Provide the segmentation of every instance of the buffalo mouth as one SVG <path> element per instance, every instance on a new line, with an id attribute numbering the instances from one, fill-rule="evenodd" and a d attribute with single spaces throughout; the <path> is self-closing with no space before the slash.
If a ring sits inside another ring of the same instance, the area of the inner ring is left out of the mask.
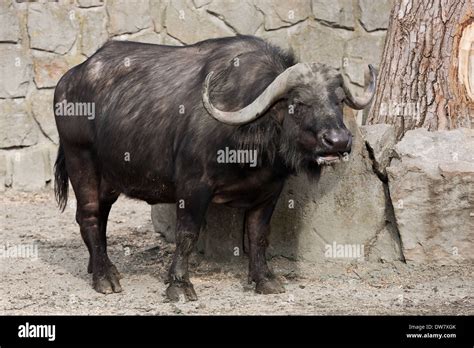
<path id="1" fill-rule="evenodd" d="M 343 157 L 343 154 L 339 153 L 334 153 L 336 154 L 330 154 L 318 155 L 315 160 L 318 165 L 333 165 L 341 162 Z"/>

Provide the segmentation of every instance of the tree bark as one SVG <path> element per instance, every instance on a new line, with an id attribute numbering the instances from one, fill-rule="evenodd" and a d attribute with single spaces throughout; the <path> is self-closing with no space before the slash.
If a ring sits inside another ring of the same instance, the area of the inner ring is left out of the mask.
<path id="1" fill-rule="evenodd" d="M 392 11 L 379 74 L 377 92 L 367 123 L 371 124 L 382 123 L 395 124 L 398 139 L 402 138 L 407 130 L 422 127 L 432 130 L 441 130 L 461 127 L 474 128 L 474 11 L 474 0 L 397 0 Z"/>

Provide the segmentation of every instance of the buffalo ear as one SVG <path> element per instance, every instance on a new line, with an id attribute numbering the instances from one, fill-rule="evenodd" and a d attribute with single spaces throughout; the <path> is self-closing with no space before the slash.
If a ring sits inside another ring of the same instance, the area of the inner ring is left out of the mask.
<path id="1" fill-rule="evenodd" d="M 339 86 L 335 89 L 335 93 L 338 100 L 339 101 L 344 101 L 345 97 L 346 99 L 346 94 L 343 88 L 341 83 L 341 86 Z"/>
<path id="2" fill-rule="evenodd" d="M 283 123 L 285 118 L 288 113 L 288 108 L 289 108 L 291 104 L 281 103 L 283 105 L 277 105 L 280 103 L 276 103 L 270 110 L 270 114 L 281 126 Z"/>

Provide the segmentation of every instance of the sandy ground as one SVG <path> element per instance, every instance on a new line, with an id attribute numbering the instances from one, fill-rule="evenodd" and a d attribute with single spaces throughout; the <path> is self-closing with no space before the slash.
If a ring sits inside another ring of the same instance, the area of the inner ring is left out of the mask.
<path id="1" fill-rule="evenodd" d="M 247 259 L 229 264 L 216 263 L 204 260 L 198 254 L 193 257 L 191 268 L 193 281 L 199 301 L 171 303 L 164 298 L 165 286 L 163 281 L 174 247 L 153 231 L 150 218 L 150 207 L 145 203 L 121 197 L 112 209 L 108 231 L 109 255 L 124 277 L 121 282 L 124 291 L 118 294 L 104 295 L 96 293 L 91 287 L 91 277 L 86 270 L 88 254 L 74 219 L 75 210 L 73 195 L 65 212 L 60 215 L 50 191 L 34 194 L 9 191 L 0 194 L 0 247 L 16 247 L 20 245 L 37 245 L 38 258 L 0 257 L 0 315 L 23 314 L 27 315 L 44 314 L 74 315 L 123 314 L 155 315 L 172 314 L 316 314 L 320 315 L 353 314 L 447 314 L 474 314 L 474 294 L 473 265 L 448 266 L 408 265 L 401 262 L 389 263 L 354 262 L 350 263 L 327 262 L 319 264 L 296 262 L 277 257 L 270 261 L 275 272 L 286 284 L 287 293 L 275 295 L 259 295 L 254 293 L 252 285 L 247 284 Z"/>

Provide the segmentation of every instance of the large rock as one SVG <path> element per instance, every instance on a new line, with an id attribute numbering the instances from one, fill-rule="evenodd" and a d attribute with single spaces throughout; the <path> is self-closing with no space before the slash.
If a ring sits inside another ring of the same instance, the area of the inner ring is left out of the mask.
<path id="1" fill-rule="evenodd" d="M 35 122 L 28 112 L 28 108 L 24 98 L 19 99 L 0 99 L 0 148 L 4 148 L 24 146 L 28 146 L 36 144 L 38 140 L 38 131 Z"/>
<path id="2" fill-rule="evenodd" d="M 300 61 L 307 62 L 320 62 L 336 68 L 341 67 L 345 42 L 347 38 L 347 31 L 339 29 L 331 29 L 323 25 L 313 22 L 306 21 L 300 26 L 295 26 L 288 29 L 287 34 L 290 40 L 291 46 L 294 50 L 297 57 Z"/>
<path id="3" fill-rule="evenodd" d="M 5 191 L 7 182 L 7 165 L 8 167 L 7 160 L 8 158 L 7 151 L 4 151 L 0 150 L 0 192 Z"/>
<path id="4" fill-rule="evenodd" d="M 372 162 L 359 129 L 352 114 L 345 119 L 354 136 L 353 151 L 348 160 L 334 167 L 326 167 L 318 184 L 308 180 L 304 175 L 290 178 L 281 196 L 272 220 L 272 230 L 269 255 L 281 255 L 292 259 L 318 261 L 326 259 L 326 249 L 329 244 L 365 246 L 365 259 L 378 260 L 383 259 L 388 260 L 401 259 L 398 235 L 393 223 L 390 204 L 386 199 L 386 189 L 372 169 Z M 243 210 L 232 209 L 224 206 L 211 205 L 208 210 L 206 227 L 202 231 L 199 243 L 199 247 L 208 257 L 231 261 L 243 255 L 243 228 L 244 214 Z M 174 222 L 169 216 L 174 217 L 174 207 L 164 206 L 156 206 L 151 209 L 156 230 L 164 233 L 168 240 L 173 240 Z"/>
<path id="5" fill-rule="evenodd" d="M 354 17 L 353 10 L 352 0 L 312 0 L 312 8 L 313 14 L 316 19 L 321 20 L 331 25 L 339 27 L 353 30 L 355 25 L 355 21 Z"/>
<path id="6" fill-rule="evenodd" d="M 158 44 L 162 44 L 163 40 L 161 34 L 157 34 L 156 32 L 150 30 L 148 31 L 142 31 L 138 33 L 127 36 L 126 40 L 128 41 L 132 41 L 144 43 Z"/>
<path id="7" fill-rule="evenodd" d="M 76 0 L 79 7 L 84 8 L 88 8 L 102 6 L 104 5 L 104 0 Z"/>
<path id="8" fill-rule="evenodd" d="M 67 53 L 72 47 L 76 41 L 78 31 L 77 14 L 72 8 L 61 4 L 48 2 L 43 4 L 33 3 L 28 5 L 28 34 L 30 38 L 30 47 L 33 48 L 63 54 Z"/>
<path id="9" fill-rule="evenodd" d="M 88 57 L 94 53 L 108 40 L 108 36 L 106 28 L 107 18 L 107 14 L 103 7 L 95 9 L 96 8 L 85 10 L 80 12 L 81 23 L 80 46 L 81 53 L 82 53 Z"/>
<path id="10" fill-rule="evenodd" d="M 313 21 L 305 21 L 296 24 L 288 28 L 267 31 L 262 28 L 258 30 L 257 35 L 285 50 L 292 50 L 299 61 L 304 62 L 320 62 L 336 68 L 341 68 L 343 61 L 345 43 L 350 34 L 347 30 L 337 29 L 332 29 Z"/>
<path id="11" fill-rule="evenodd" d="M 30 56 L 26 51 L 17 45 L 7 44 L 0 44 L 1 53 L 0 56 L 0 98 L 16 98 L 25 96 L 32 76 L 32 65 Z"/>
<path id="12" fill-rule="evenodd" d="M 216 14 L 216 15 L 239 34 L 254 34 L 263 21 L 262 13 L 258 12 L 251 0 L 227 0 L 225 1 L 217 2 L 215 1 L 211 3 L 207 9 L 208 12 Z"/>
<path id="13" fill-rule="evenodd" d="M 151 19 L 149 1 L 147 0 L 139 1 L 109 0 L 106 5 L 109 21 L 108 29 L 110 36 L 134 33 L 146 28 L 152 27 L 153 24 Z"/>
<path id="14" fill-rule="evenodd" d="M 280 199 L 272 221 L 271 254 L 282 255 L 291 258 L 317 261 L 325 258 L 324 254 L 326 245 L 364 245 L 366 256 L 373 259 L 401 259 L 401 255 L 395 228 L 391 225 L 390 216 L 391 207 L 386 198 L 385 188 L 383 183 L 372 170 L 372 163 L 361 133 L 350 110 L 344 121 L 353 134 L 353 147 L 349 160 L 334 167 L 325 168 L 318 184 L 309 181 L 303 176 L 290 179 Z M 295 208 L 290 208 L 293 201 Z"/>
<path id="15" fill-rule="evenodd" d="M 403 247 L 403 253 L 407 262 L 452 264 L 460 261 L 473 260 L 474 232 L 474 220 L 472 216 L 474 204 L 474 129 L 458 129 L 450 131 L 429 132 L 423 128 L 406 132 L 404 138 L 394 147 L 399 160 L 393 159 L 388 169 L 390 192 Z"/>
<path id="16" fill-rule="evenodd" d="M 165 12 L 170 0 L 164 0 L 160 1 L 154 1 L 150 2 L 150 15 L 152 19 L 154 26 L 154 31 L 158 33 L 162 31 L 165 18 Z"/>
<path id="17" fill-rule="evenodd" d="M 394 0 L 379 0 L 375 1 L 371 0 L 359 0 L 359 4 L 361 12 L 361 17 L 360 21 L 365 30 L 370 32 L 371 31 L 383 29 L 387 29 L 391 10 L 394 3 Z"/>
<path id="18" fill-rule="evenodd" d="M 263 26 L 258 29 L 256 33 L 256 36 L 260 37 L 277 46 L 285 50 L 290 51 L 288 50 L 294 51 L 295 55 L 299 55 L 300 47 L 292 47 L 290 29 L 292 34 L 301 31 L 304 26 L 306 26 L 306 22 L 301 22 L 303 23 L 298 23 L 288 28 L 283 28 L 272 30 L 266 30 Z"/>
<path id="19" fill-rule="evenodd" d="M 33 52 L 34 79 L 35 83 L 38 88 L 48 88 L 55 87 L 60 78 L 69 70 L 69 65 L 67 60 L 63 56 L 51 53 L 39 51 Z"/>
<path id="20" fill-rule="evenodd" d="M 295 23 L 305 20 L 311 13 L 311 4 L 309 0 L 298 0 L 278 1 L 256 0 L 255 4 L 264 14 L 265 21 L 264 22 L 264 28 L 267 30 L 272 30 L 293 25 Z"/>
<path id="21" fill-rule="evenodd" d="M 167 242 L 174 243 L 175 241 L 175 236 L 176 214 L 176 208 L 175 204 L 157 204 L 152 206 L 151 213 L 152 220 L 153 226 L 155 231 L 160 233 L 164 237 Z"/>
<path id="22" fill-rule="evenodd" d="M 59 142 L 59 137 L 57 131 L 53 109 L 54 89 L 43 89 L 41 90 L 37 90 L 31 95 L 32 113 L 34 118 L 42 131 L 53 143 L 58 144 Z"/>
<path id="23" fill-rule="evenodd" d="M 193 0 L 193 4 L 195 8 L 200 8 L 211 3 L 213 1 L 211 0 Z"/>
<path id="24" fill-rule="evenodd" d="M 15 10 L 12 5 L 7 2 L 2 1 L 0 4 L 0 42 L 10 42 L 15 43 L 19 41 L 20 35 L 20 24 L 18 16 Z"/>
<path id="25" fill-rule="evenodd" d="M 367 145 L 370 153 L 373 157 L 373 163 L 375 171 L 386 178 L 386 168 L 390 163 L 393 156 L 393 150 L 396 143 L 396 134 L 394 125 L 384 124 L 376 124 L 374 125 L 366 125 L 361 127 L 361 130 Z"/>
<path id="26" fill-rule="evenodd" d="M 369 35 L 359 36 L 348 40 L 346 50 L 346 56 L 354 58 L 361 58 L 364 62 L 373 64 L 373 65 L 377 66 L 381 59 L 383 51 L 386 36 L 385 31 L 381 33 L 374 33 Z"/>
<path id="27" fill-rule="evenodd" d="M 204 8 L 194 9 L 191 0 L 174 0 L 169 5 L 166 10 L 165 25 L 167 29 L 167 34 L 183 43 L 191 44 L 205 39 L 236 35 L 223 21 L 208 13 Z"/>
<path id="28" fill-rule="evenodd" d="M 51 181 L 51 171 L 49 167 L 49 159 L 46 163 L 45 151 L 44 147 L 39 145 L 40 146 L 31 147 L 16 151 L 10 157 L 12 172 L 12 188 L 21 191 L 36 191 L 45 187 L 47 181 Z"/>
<path id="29" fill-rule="evenodd" d="M 209 259 L 229 261 L 236 261 L 244 255 L 243 248 L 243 238 L 242 234 L 243 228 L 243 211 L 226 207 L 221 205 L 211 204 L 209 207 L 205 222 L 202 228 L 197 245 L 197 250 Z M 175 243 L 176 211 L 176 204 L 158 204 L 152 206 L 151 213 L 154 230 L 159 233 L 170 243 Z M 225 225 L 223 225 L 222 217 L 225 217 Z"/>
<path id="30" fill-rule="evenodd" d="M 368 35 L 365 35 L 352 38 L 347 41 L 343 61 L 344 70 L 352 83 L 359 87 L 363 87 L 366 81 L 366 73 L 368 72 L 367 65 L 372 64 L 377 70 L 382 55 L 385 39 L 385 32 L 379 32 Z"/>
<path id="31" fill-rule="evenodd" d="M 57 156 L 58 150 L 58 145 L 51 143 L 43 143 L 41 145 L 43 158 L 45 165 L 45 173 L 44 171 L 45 184 L 54 184 L 54 167 Z"/>
<path id="32" fill-rule="evenodd" d="M 168 35 L 164 35 L 162 39 L 162 43 L 165 45 L 178 46 L 182 46 L 183 44 L 184 43 Z"/>

